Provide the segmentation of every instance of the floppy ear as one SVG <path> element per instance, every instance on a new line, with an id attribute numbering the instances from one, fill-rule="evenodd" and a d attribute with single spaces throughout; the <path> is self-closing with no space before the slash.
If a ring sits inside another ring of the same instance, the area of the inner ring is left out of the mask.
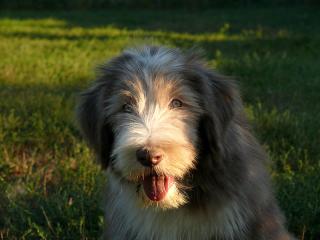
<path id="1" fill-rule="evenodd" d="M 213 97 L 213 103 L 214 109 L 209 109 L 209 113 L 214 120 L 215 117 L 220 126 L 221 134 L 223 133 L 233 119 L 242 109 L 242 104 L 238 90 L 238 88 L 233 80 L 223 76 L 214 73 L 208 72 L 207 75 L 211 86 L 210 87 Z"/>
<path id="2" fill-rule="evenodd" d="M 212 121 L 211 125 L 215 127 L 218 134 L 223 132 L 236 114 L 241 110 L 242 105 L 237 86 L 234 81 L 227 77 L 216 73 L 209 68 L 202 57 L 205 54 L 199 49 L 191 49 L 191 51 L 186 54 L 186 74 L 190 84 L 191 84 L 195 91 L 197 91 L 203 100 L 204 117 L 203 121 L 206 122 Z"/>
<path id="3" fill-rule="evenodd" d="M 216 158 L 221 156 L 223 153 L 223 144 L 225 133 L 234 120 L 235 116 L 241 112 L 242 106 L 241 100 L 236 85 L 232 80 L 205 69 L 203 73 L 204 82 L 206 86 L 206 91 L 203 98 L 204 112 L 199 121 L 199 136 L 206 149 L 206 151 Z"/>
<path id="4" fill-rule="evenodd" d="M 106 88 L 103 86 L 98 84 L 93 87 L 82 93 L 80 97 L 80 101 L 77 107 L 77 116 L 81 131 L 83 135 L 89 144 L 94 150 L 101 165 L 105 169 L 108 167 L 112 146 L 114 139 L 114 135 L 110 126 L 106 121 L 103 116 L 102 112 L 103 106 L 102 95 L 102 91 Z"/>

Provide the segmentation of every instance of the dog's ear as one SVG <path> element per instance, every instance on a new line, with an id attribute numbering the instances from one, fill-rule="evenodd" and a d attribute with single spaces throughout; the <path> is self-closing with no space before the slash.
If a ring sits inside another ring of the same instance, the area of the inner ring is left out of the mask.
<path id="1" fill-rule="evenodd" d="M 210 99 L 209 106 L 206 106 L 207 108 L 209 107 L 208 112 L 215 121 L 217 121 L 222 132 L 223 133 L 233 119 L 235 115 L 237 115 L 242 109 L 242 104 L 240 96 L 238 90 L 238 88 L 233 80 L 227 77 L 222 76 L 209 71 L 206 74 L 209 80 L 210 88 L 212 96 L 212 99 Z"/>
<path id="2" fill-rule="evenodd" d="M 217 73 L 211 70 L 207 65 L 203 59 L 204 53 L 199 49 L 191 49 L 186 55 L 186 75 L 195 91 L 198 92 L 202 99 L 204 111 L 207 118 L 211 119 L 218 128 L 222 131 L 226 128 L 239 109 L 241 111 L 242 104 L 237 86 L 233 80 Z"/>
<path id="3" fill-rule="evenodd" d="M 79 103 L 77 107 L 77 116 L 81 131 L 83 135 L 89 144 L 94 150 L 101 165 L 105 170 L 108 166 L 114 137 L 114 135 L 111 128 L 109 123 L 104 118 L 102 111 L 103 109 L 103 91 L 105 91 L 105 87 L 102 85 L 97 84 L 97 85 L 89 89 L 81 94 Z"/>
<path id="4" fill-rule="evenodd" d="M 239 114 L 242 110 L 242 103 L 236 84 L 231 79 L 217 74 L 209 70 L 202 69 L 202 75 L 205 93 L 203 95 L 203 104 L 204 112 L 199 121 L 199 134 L 207 150 L 211 152 L 211 154 L 217 157 L 223 155 L 223 142 L 225 133 L 234 120 L 235 116 Z"/>

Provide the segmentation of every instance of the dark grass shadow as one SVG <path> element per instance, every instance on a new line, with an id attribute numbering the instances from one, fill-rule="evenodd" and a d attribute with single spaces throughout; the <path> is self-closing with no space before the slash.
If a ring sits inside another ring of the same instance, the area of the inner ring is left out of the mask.
<path id="1" fill-rule="evenodd" d="M 306 31 L 311 33 L 316 34 L 320 28 L 316 23 L 320 18 L 319 16 L 320 8 L 301 7 L 277 8 L 250 8 L 219 9 L 200 11 L 172 10 L 163 10 L 159 11 L 153 10 L 109 10 L 87 11 L 0 11 L 0 18 L 7 18 L 21 20 L 31 19 L 36 20 L 47 18 L 57 19 L 66 22 L 65 27 L 72 27 L 93 28 L 104 27 L 110 25 L 123 29 L 131 29 L 156 30 L 192 33 L 217 32 L 224 28 L 225 24 L 229 24 L 231 33 L 239 33 L 244 29 L 255 29 L 259 28 L 269 30 L 279 30 L 284 29 L 293 30 L 297 33 Z"/>

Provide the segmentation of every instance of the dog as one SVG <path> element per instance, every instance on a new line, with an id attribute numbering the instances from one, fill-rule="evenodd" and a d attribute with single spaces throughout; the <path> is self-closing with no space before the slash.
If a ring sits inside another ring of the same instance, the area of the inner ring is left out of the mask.
<path id="1" fill-rule="evenodd" d="M 265 166 L 268 158 L 254 136 L 246 118 L 237 85 L 234 81 L 211 70 L 199 54 L 192 51 L 183 52 L 179 50 L 158 46 L 144 46 L 127 50 L 101 67 L 97 79 L 91 87 L 81 94 L 77 110 L 77 116 L 82 133 L 96 154 L 99 162 L 106 172 L 107 180 L 105 194 L 105 227 L 102 239 L 131 240 L 221 239 L 228 240 L 284 240 L 293 239 L 284 226 L 284 218 L 276 202 Z"/>

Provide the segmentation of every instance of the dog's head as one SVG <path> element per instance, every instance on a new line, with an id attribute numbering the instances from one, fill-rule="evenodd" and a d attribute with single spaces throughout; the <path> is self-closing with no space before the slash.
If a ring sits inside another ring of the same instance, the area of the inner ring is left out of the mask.
<path id="1" fill-rule="evenodd" d="M 133 189 L 145 206 L 154 206 L 162 208 L 174 208 L 189 203 L 192 189 L 197 187 L 193 175 L 197 169 L 215 168 L 213 161 L 219 162 L 223 152 L 222 141 L 224 133 L 232 120 L 240 100 L 231 82 L 225 78 L 212 72 L 195 54 L 189 53 L 183 54 L 179 50 L 160 47 L 145 47 L 140 49 L 132 49 L 113 59 L 101 69 L 101 74 L 92 87 L 82 94 L 80 103 L 78 107 L 78 117 L 83 134 L 95 151 L 103 168 L 108 168 L 120 181 Z"/>

